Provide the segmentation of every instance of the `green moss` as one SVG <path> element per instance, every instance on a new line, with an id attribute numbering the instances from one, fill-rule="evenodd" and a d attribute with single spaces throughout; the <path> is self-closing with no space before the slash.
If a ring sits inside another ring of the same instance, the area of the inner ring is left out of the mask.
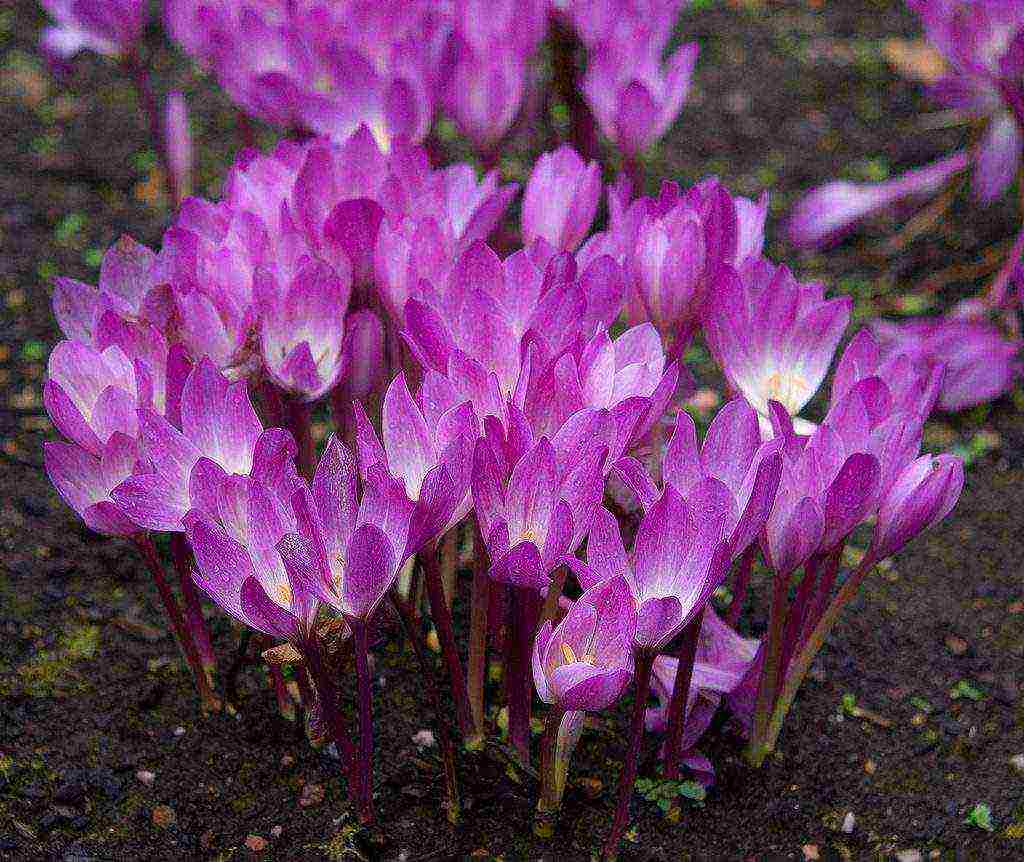
<path id="1" fill-rule="evenodd" d="M 84 625 L 67 630 L 56 649 L 41 652 L 17 668 L 16 674 L 23 694 L 33 697 L 50 697 L 81 693 L 90 689 L 91 685 L 74 665 L 79 662 L 93 658 L 98 648 L 99 640 L 99 628 L 94 625 Z"/>

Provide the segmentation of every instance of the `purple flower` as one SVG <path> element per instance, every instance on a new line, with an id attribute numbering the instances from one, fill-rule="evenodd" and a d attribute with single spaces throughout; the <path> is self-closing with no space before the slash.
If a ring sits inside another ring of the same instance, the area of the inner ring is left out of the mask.
<path id="1" fill-rule="evenodd" d="M 163 307 L 158 275 L 154 270 L 156 255 L 148 248 L 136 242 L 127 235 L 123 235 L 104 253 L 101 263 L 98 287 L 64 277 L 55 279 L 52 305 L 55 318 L 67 338 L 93 344 L 96 326 L 104 312 L 111 311 L 128 320 L 150 322 L 162 327 L 168 311 Z"/>
<path id="2" fill-rule="evenodd" d="M 889 359 L 903 354 L 919 369 L 927 370 L 941 364 L 945 369 L 938 405 L 942 410 L 957 411 L 998 398 L 1012 388 L 1021 368 L 1019 358 L 1021 340 L 1005 338 L 995 325 L 983 320 L 948 317 L 911 320 L 901 323 L 877 320 L 870 324 L 880 343 L 882 355 Z"/>
<path id="3" fill-rule="evenodd" d="M 632 323 L 652 322 L 676 353 L 685 348 L 697 326 L 718 269 L 723 263 L 736 268 L 761 255 L 768 198 L 764 195 L 757 203 L 732 195 L 713 177 L 683 192 L 676 183 L 664 183 L 658 197 L 643 197 L 631 202 L 623 188 L 609 189 L 610 229 L 591 237 L 577 255 L 582 267 L 600 254 L 608 254 L 625 268 L 630 287 L 628 309 Z"/>
<path id="4" fill-rule="evenodd" d="M 872 559 L 881 560 L 897 552 L 919 533 L 943 520 L 956 505 L 964 484 L 963 462 L 958 457 L 947 455 L 934 456 L 924 455 L 912 462 L 902 471 L 879 505 L 877 523 L 871 546 L 868 552 Z"/>
<path id="5" fill-rule="evenodd" d="M 297 524 L 288 501 L 254 478 L 243 476 L 222 476 L 211 484 L 214 507 L 191 511 L 184 517 L 184 526 L 196 559 L 195 582 L 222 608 L 238 620 L 270 636 L 300 644 L 307 639 L 313 628 L 319 604 L 304 582 L 296 579 L 283 561 L 277 547 L 284 537 L 295 532 Z"/>
<path id="6" fill-rule="evenodd" d="M 327 445 L 309 488 L 302 486 L 292 496 L 292 505 L 296 515 L 298 530 L 284 537 L 278 546 L 291 581 L 302 584 L 307 592 L 338 611 L 349 621 L 368 620 L 394 582 L 406 556 L 406 541 L 409 524 L 394 507 L 387 507 L 387 497 L 369 483 L 359 494 L 357 467 L 351 454 L 333 435 Z"/>
<path id="7" fill-rule="evenodd" d="M 112 493 L 113 500 L 135 521 L 148 529 L 183 531 L 182 517 L 191 510 L 217 512 L 217 489 L 226 475 L 252 476 L 278 493 L 285 494 L 295 479 L 295 445 L 289 434 L 276 428 L 264 431 L 251 403 L 244 381 L 229 383 L 208 358 L 202 360 L 188 376 L 181 397 L 181 431 L 152 410 L 138 410 L 139 437 L 148 467 L 123 481 Z"/>
<path id="8" fill-rule="evenodd" d="M 140 532 L 141 528 L 127 517 L 111 498 L 111 491 L 137 469 L 138 449 L 136 441 L 123 434 L 116 432 L 107 440 L 98 458 L 78 445 L 61 442 L 48 442 L 44 444 L 44 459 L 47 475 L 62 498 L 82 519 L 89 528 L 101 534 L 113 536 L 130 536 Z"/>
<path id="9" fill-rule="evenodd" d="M 42 5 L 57 24 L 44 29 L 40 44 L 44 53 L 58 62 L 66 60 L 85 49 L 109 56 L 116 56 L 129 52 L 140 38 L 147 16 L 147 4 L 141 0 L 42 0 Z"/>
<path id="10" fill-rule="evenodd" d="M 308 401 L 316 400 L 332 388 L 343 370 L 345 330 L 344 325 L 351 284 L 351 273 L 348 268 L 336 270 L 321 262 L 314 262 L 301 269 L 288 285 L 280 285 L 271 270 L 257 270 L 255 282 L 256 301 L 260 310 L 260 346 L 264 367 L 278 386 Z"/>
<path id="11" fill-rule="evenodd" d="M 635 648 L 651 653 L 657 653 L 704 608 L 711 594 L 727 574 L 731 553 L 726 534 L 731 495 L 726 487 L 715 479 L 702 481 L 684 499 L 670 484 L 642 519 L 637 532 L 632 554 L 628 557 L 624 551 L 617 521 L 606 509 L 598 509 L 588 536 L 586 565 L 568 560 L 584 588 L 611 577 L 622 577 L 630 587 L 637 610 Z"/>
<path id="12" fill-rule="evenodd" d="M 556 251 L 575 251 L 589 231 L 597 210 L 602 188 L 600 165 L 595 161 L 585 163 L 571 146 L 563 145 L 555 151 L 543 154 L 537 159 L 524 193 L 521 217 L 523 245 L 530 248 L 537 239 L 542 239 Z"/>
<path id="13" fill-rule="evenodd" d="M 802 433 L 814 427 L 797 416 L 823 382 L 837 346 L 849 320 L 852 302 L 847 296 L 826 301 L 822 285 L 815 283 L 799 284 L 786 267 L 773 265 L 762 259 L 747 264 L 738 271 L 722 268 L 705 317 L 705 335 L 710 349 L 732 387 L 746 398 L 762 417 L 762 426 L 768 429 L 769 401 L 776 401 L 784 407 Z"/>
<path id="14" fill-rule="evenodd" d="M 477 52 L 464 42 L 456 41 L 451 48 L 446 84 L 443 91 L 444 107 L 457 123 L 461 131 L 482 151 L 489 151 L 496 147 L 514 121 L 522 102 L 527 68 L 524 58 L 516 47 L 511 45 L 500 45 L 486 52 Z"/>
<path id="15" fill-rule="evenodd" d="M 635 156 L 662 136 L 676 119 L 686 98 L 699 49 L 697 43 L 688 43 L 677 49 L 662 66 L 660 58 L 661 45 L 649 41 L 646 22 L 633 25 L 624 24 L 616 27 L 609 37 L 591 50 L 581 89 L 604 134 L 627 156 Z"/>
<path id="16" fill-rule="evenodd" d="M 495 453 L 490 441 L 481 438 L 475 445 L 472 475 L 472 489 L 476 515 L 491 561 L 490 576 L 498 581 L 545 591 L 552 573 L 567 554 L 572 554 L 579 546 L 601 501 L 604 485 L 602 469 L 608 450 L 591 442 L 588 450 L 574 454 L 572 462 L 559 466 L 555 447 L 543 436 L 512 465 L 506 482 L 502 455 Z"/>
<path id="17" fill-rule="evenodd" d="M 388 387 L 384 400 L 381 419 L 383 446 L 361 405 L 355 404 L 360 471 L 366 480 L 379 466 L 391 477 L 389 493 L 391 504 L 408 513 L 410 524 L 403 559 L 445 532 L 468 513 L 470 478 L 474 442 L 478 434 L 479 423 L 470 403 L 439 403 L 428 397 L 426 389 L 421 389 L 418 401 L 413 399 L 403 374 L 399 374 Z"/>
<path id="18" fill-rule="evenodd" d="M 925 167 L 909 171 L 897 178 L 883 182 L 872 184 L 835 180 L 814 189 L 798 201 L 787 220 L 786 229 L 790 242 L 802 248 L 827 246 L 837 241 L 859 221 L 884 209 L 905 197 L 930 195 L 940 190 L 949 179 L 967 167 L 970 158 L 963 152 L 959 152 Z"/>
<path id="19" fill-rule="evenodd" d="M 769 516 L 780 480 L 783 462 L 778 440 L 762 444 L 757 414 L 741 397 L 725 405 L 710 424 L 702 446 L 698 447 L 694 422 L 686 412 L 679 412 L 674 431 L 663 458 L 661 472 L 665 485 L 671 485 L 684 496 L 707 479 L 713 479 L 723 484 L 732 495 L 726 530 L 734 558 L 739 557 L 757 537 Z M 650 509 L 661 494 L 643 466 L 633 458 L 624 458 L 616 463 L 616 471 L 638 497 L 645 510 Z"/>
<path id="20" fill-rule="evenodd" d="M 536 636 L 533 653 L 533 675 L 538 694 L 544 702 L 555 704 L 568 711 L 597 711 L 608 708 L 619 699 L 633 676 L 633 642 L 636 623 L 636 613 L 629 587 L 623 578 L 611 578 L 593 585 L 581 595 L 558 626 L 553 628 L 550 621 L 545 622 Z"/>

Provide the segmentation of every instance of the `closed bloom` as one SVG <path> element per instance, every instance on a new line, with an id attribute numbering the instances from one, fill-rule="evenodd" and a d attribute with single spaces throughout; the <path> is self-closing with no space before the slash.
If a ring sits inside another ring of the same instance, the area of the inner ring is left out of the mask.
<path id="1" fill-rule="evenodd" d="M 474 452 L 472 487 L 476 515 L 491 561 L 490 575 L 496 580 L 544 592 L 548 585 L 550 576 L 566 555 L 574 552 L 580 544 L 600 503 L 604 486 L 602 470 L 607 450 L 592 443 L 588 451 L 574 454 L 573 460 L 560 469 L 555 449 L 543 436 L 517 460 L 505 484 L 501 462 L 487 439 L 478 440 Z"/>
<path id="2" fill-rule="evenodd" d="M 825 300 L 822 285 L 815 283 L 799 284 L 786 267 L 773 265 L 763 259 L 746 264 L 739 272 L 723 269 L 705 317 L 705 332 L 709 347 L 732 387 L 746 398 L 761 416 L 762 428 L 770 430 L 768 401 L 776 401 L 784 407 L 802 434 L 814 426 L 797 416 L 817 391 L 825 377 L 837 346 L 849 320 L 852 302 L 848 297 Z"/>
<path id="3" fill-rule="evenodd" d="M 636 615 L 629 587 L 622 578 L 612 578 L 595 584 L 583 593 L 556 628 L 547 620 L 537 634 L 533 652 L 533 675 L 538 694 L 544 702 L 558 705 L 568 711 L 597 711 L 608 708 L 620 698 L 633 676 L 633 640 L 636 622 Z"/>
<path id="4" fill-rule="evenodd" d="M 616 519 L 605 509 L 598 510 L 588 538 L 586 565 L 568 560 L 584 588 L 610 577 L 622 577 L 628 585 L 637 609 L 637 623 L 634 641 L 636 648 L 651 653 L 659 651 L 704 608 L 712 592 L 723 581 L 732 555 L 726 535 L 727 513 L 731 503 L 728 490 L 716 480 L 708 479 L 692 490 L 685 500 L 670 484 L 642 519 L 636 535 L 633 552 L 627 558 Z"/>
<path id="5" fill-rule="evenodd" d="M 402 559 L 445 532 L 468 512 L 473 445 L 478 433 L 478 421 L 470 403 L 439 403 L 428 397 L 426 388 L 421 390 L 418 401 L 413 399 L 403 374 L 399 374 L 389 386 L 384 398 L 381 421 L 383 446 L 361 405 L 355 404 L 359 466 L 365 480 L 379 467 L 391 478 L 388 492 L 392 504 L 407 514 L 410 524 Z"/>
<path id="6" fill-rule="evenodd" d="M 956 505 L 964 484 L 963 462 L 958 457 L 947 455 L 933 456 L 924 454 L 905 468 L 880 503 L 876 528 L 869 552 L 873 559 L 881 560 L 897 552 L 918 534 L 943 520 Z"/>
<path id="7" fill-rule="evenodd" d="M 351 286 L 351 273 L 347 263 L 341 268 L 335 269 L 321 262 L 314 262 L 297 272 L 288 285 L 281 285 L 271 270 L 258 270 L 255 281 L 256 298 L 260 311 L 260 345 L 264 367 L 279 387 L 308 401 L 316 400 L 332 388 L 343 370 L 345 330 L 344 324 Z"/>
<path id="8" fill-rule="evenodd" d="M 596 161 L 585 163 L 571 146 L 562 144 L 557 150 L 541 155 L 535 164 L 524 193 L 521 217 L 523 244 L 528 247 L 541 238 L 554 249 L 562 251 L 575 251 L 589 231 L 597 210 L 602 188 L 600 167 Z"/>

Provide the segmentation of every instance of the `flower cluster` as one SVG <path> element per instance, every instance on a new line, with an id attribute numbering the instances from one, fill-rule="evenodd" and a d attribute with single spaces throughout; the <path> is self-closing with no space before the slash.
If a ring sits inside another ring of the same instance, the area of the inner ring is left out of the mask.
<path id="1" fill-rule="evenodd" d="M 771 751 L 796 691 L 836 618 L 873 567 L 951 512 L 964 482 L 959 459 L 920 453 L 924 424 L 934 407 L 962 405 L 987 336 L 876 328 L 855 333 L 836 363 L 824 409 L 808 417 L 848 328 L 852 305 L 764 257 L 767 199 L 736 198 L 714 177 L 686 190 L 671 182 L 649 197 L 624 174 L 606 190 L 599 164 L 566 144 L 538 157 L 523 191 L 518 244 L 506 214 L 520 189 L 468 164 L 433 167 L 421 140 L 439 98 L 482 150 L 493 151 L 517 114 L 527 58 L 545 35 L 549 14 L 574 26 L 592 54 L 582 88 L 603 130 L 629 160 L 664 131 L 678 111 L 697 51 L 688 45 L 660 65 L 679 3 L 547 2 L 261 3 L 178 0 L 167 5 L 168 28 L 249 111 L 300 133 L 267 153 L 244 149 L 226 176 L 221 201 L 186 198 L 155 252 L 123 237 L 105 254 L 96 286 L 58 278 L 52 308 L 65 337 L 50 355 L 44 403 L 64 441 L 46 444 L 46 469 L 59 493 L 93 531 L 133 540 L 145 557 L 206 705 L 215 709 L 215 660 L 197 587 L 224 612 L 278 645 L 264 651 L 282 704 L 290 699 L 279 665 L 291 664 L 311 735 L 335 742 L 360 819 L 373 821 L 373 628 L 384 613 L 397 613 L 416 652 L 445 756 L 448 818 L 459 817 L 453 752 L 421 626 L 422 582 L 464 745 L 479 749 L 489 731 L 485 669 L 489 646 L 501 650 L 508 738 L 521 761 L 529 763 L 534 692 L 547 707 L 536 832 L 553 830 L 585 713 L 609 710 L 632 684 L 635 690 L 630 739 L 606 855 L 613 855 L 626 826 L 643 733 L 663 733 L 664 775 L 677 780 L 685 768 L 710 783 L 715 769 L 696 747 L 723 703 L 748 735 L 754 764 Z M 733 393 L 701 435 L 685 406 L 693 381 L 683 359 L 695 338 L 702 338 Z M 739 636 L 736 626 L 759 556 L 772 593 L 769 630 L 760 641 Z M 465 667 L 452 614 L 459 548 L 471 533 L 473 574 Z M 857 527 L 873 523 L 873 538 L 857 570 L 840 579 L 841 554 Z M 165 582 L 152 533 L 170 533 L 182 603 Z M 329 405 L 335 431 L 318 447 L 312 416 Z M 343 699 L 354 687 L 358 734 L 350 734 Z M 728 583 L 732 602 L 720 617 L 711 597 Z M 176 103 L 167 118 L 184 138 L 184 113 Z M 607 201 L 606 229 L 592 233 L 602 197 Z M 342 682 L 348 655 L 354 658 L 354 686 Z"/>

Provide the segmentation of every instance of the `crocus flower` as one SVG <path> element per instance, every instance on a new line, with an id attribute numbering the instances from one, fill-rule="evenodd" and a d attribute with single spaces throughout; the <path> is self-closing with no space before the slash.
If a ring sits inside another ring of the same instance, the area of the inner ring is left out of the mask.
<path id="1" fill-rule="evenodd" d="M 371 486 L 359 492 L 356 462 L 348 450 L 333 435 L 328 442 L 309 488 L 301 486 L 293 493 L 292 502 L 298 529 L 281 540 L 278 547 L 291 580 L 304 584 L 305 591 L 337 610 L 350 622 L 368 621 L 395 580 L 405 557 L 408 523 L 394 507 L 386 508 L 386 497 Z"/>
<path id="2" fill-rule="evenodd" d="M 677 356 L 685 349 L 699 322 L 720 265 L 738 268 L 761 255 L 768 198 L 764 194 L 757 203 L 731 194 L 715 178 L 709 178 L 684 191 L 675 183 L 663 183 L 659 195 L 630 200 L 628 190 L 623 185 L 609 189 L 610 224 L 606 231 L 593 235 L 577 254 L 581 267 L 600 254 L 608 254 L 626 270 L 629 289 L 627 309 L 632 323 L 652 322 Z"/>
<path id="3" fill-rule="evenodd" d="M 96 325 L 105 311 L 112 311 L 121 317 L 131 321 L 143 320 L 161 326 L 166 318 L 158 288 L 159 275 L 154 271 L 156 255 L 147 247 L 136 242 L 127 235 L 122 235 L 104 254 L 101 260 L 98 287 L 72 279 L 61 277 L 54 280 L 52 305 L 55 318 L 67 338 L 93 344 Z"/>
<path id="4" fill-rule="evenodd" d="M 138 420 L 142 453 L 150 466 L 126 479 L 112 493 L 114 501 L 135 521 L 148 529 L 183 531 L 182 518 L 191 510 L 216 512 L 218 488 L 226 475 L 253 476 L 279 493 L 286 493 L 295 480 L 295 443 L 282 429 L 263 429 L 250 400 L 244 381 L 230 383 L 207 358 L 195 367 L 185 382 L 181 398 L 181 431 L 153 410 L 139 409 Z"/>
<path id="5" fill-rule="evenodd" d="M 1022 341 L 1004 337 L 998 328 L 987 321 L 953 317 L 912 320 L 900 323 L 878 320 L 871 324 L 874 334 L 879 338 L 882 356 L 906 355 L 917 367 L 927 369 L 942 363 L 945 371 L 938 403 L 942 410 L 957 411 L 998 398 L 1012 388 L 1022 368 L 1018 359 Z"/>
<path id="6" fill-rule="evenodd" d="M 732 496 L 726 529 L 734 557 L 739 557 L 757 537 L 771 512 L 781 475 L 783 463 L 778 440 L 762 444 L 757 414 L 742 397 L 727 404 L 718 412 L 708 428 L 703 444 L 698 448 L 695 424 L 685 411 L 677 415 L 675 427 L 661 464 L 661 475 L 666 486 L 671 485 L 684 496 L 705 479 L 713 478 L 728 488 Z M 661 493 L 640 461 L 627 457 L 616 462 L 616 471 L 638 497 L 645 510 L 654 505 Z"/>
<path id="7" fill-rule="evenodd" d="M 409 513 L 410 523 L 403 559 L 443 533 L 462 518 L 468 510 L 473 445 L 478 433 L 478 421 L 470 404 L 439 404 L 425 397 L 421 389 L 419 402 L 413 399 L 403 374 L 399 374 L 388 387 L 383 403 L 381 421 L 383 440 L 382 446 L 361 404 L 354 404 L 360 471 L 365 479 L 379 466 L 393 479 L 392 503 Z"/>
<path id="8" fill-rule="evenodd" d="M 256 300 L 260 310 L 260 345 L 264 367 L 279 387 L 308 401 L 315 401 L 333 387 L 343 369 L 344 324 L 351 286 L 351 272 L 348 266 L 333 268 L 322 262 L 315 262 L 301 269 L 288 285 L 280 285 L 271 270 L 258 270 L 255 279 Z"/>
<path id="9" fill-rule="evenodd" d="M 586 564 L 567 560 L 585 589 L 608 577 L 622 577 L 630 587 L 637 610 L 637 621 L 634 648 L 652 655 L 660 650 L 702 610 L 711 594 L 724 578 L 728 569 L 731 553 L 726 534 L 727 513 L 732 501 L 728 489 L 715 479 L 707 479 L 691 490 L 685 499 L 670 484 L 642 519 L 637 531 L 633 552 L 627 557 L 616 520 L 606 509 L 597 510 L 588 538 Z"/>
<path id="10" fill-rule="evenodd" d="M 147 4 L 141 0 L 42 0 L 44 8 L 57 23 L 44 29 L 41 39 L 41 47 L 44 53 L 59 62 L 70 58 L 82 50 L 91 50 L 103 55 L 115 57 L 127 53 L 140 39 L 147 15 Z"/>
<path id="11" fill-rule="evenodd" d="M 131 536 L 140 532 L 141 528 L 124 514 L 111 497 L 111 491 L 134 472 L 138 458 L 138 443 L 126 435 L 116 432 L 106 441 L 99 458 L 77 445 L 64 442 L 48 442 L 44 444 L 44 461 L 48 477 L 62 498 L 82 519 L 89 528 L 104 535 L 117 536 Z"/>
<path id="12" fill-rule="evenodd" d="M 544 623 L 537 635 L 533 652 L 533 675 L 538 694 L 543 701 L 570 711 L 600 711 L 615 703 L 628 685 L 633 673 L 632 648 L 636 619 L 630 588 L 622 578 L 612 578 L 592 584 L 573 604 L 569 612 L 555 628 L 550 621 Z"/>
<path id="13" fill-rule="evenodd" d="M 452 46 L 448 78 L 443 93 L 443 100 L 446 111 L 453 117 L 462 132 L 482 151 L 491 151 L 509 129 L 517 114 L 523 97 L 526 66 L 524 59 L 515 47 L 508 45 L 498 46 L 486 53 L 476 52 L 462 41 Z"/>
<path id="14" fill-rule="evenodd" d="M 238 620 L 272 637 L 303 645 L 313 630 L 319 602 L 306 583 L 293 577 L 283 562 L 276 546 L 284 537 L 296 531 L 296 521 L 288 502 L 258 480 L 243 476 L 230 476 L 215 482 L 215 510 L 192 510 L 184 517 L 184 526 L 196 558 L 195 582 L 222 608 Z"/>
<path id="15" fill-rule="evenodd" d="M 523 245 L 529 247 L 540 237 L 555 250 L 575 251 L 588 233 L 597 210 L 602 188 L 600 167 L 596 161 L 585 163 L 571 146 L 563 145 L 555 151 L 543 154 L 537 159 L 524 193 L 521 216 Z"/>
<path id="16" fill-rule="evenodd" d="M 948 455 L 933 456 L 924 454 L 905 468 L 880 503 L 876 528 L 868 553 L 874 560 L 881 560 L 896 553 L 918 534 L 943 520 L 950 512 L 958 500 L 964 484 L 963 464 L 961 459 Z"/>
<path id="17" fill-rule="evenodd" d="M 565 556 L 578 548 L 601 501 L 604 486 L 602 470 L 607 450 L 593 445 L 568 468 L 559 471 L 554 446 L 543 436 L 514 465 L 505 487 L 499 462 L 488 440 L 478 440 L 474 451 L 472 486 L 476 515 L 491 561 L 490 576 L 496 580 L 544 592 L 548 588 L 550 576 Z"/>
<path id="18" fill-rule="evenodd" d="M 676 119 L 686 98 L 699 51 L 697 43 L 688 43 L 677 49 L 662 66 L 659 54 L 661 46 L 653 46 L 646 41 L 643 27 L 615 29 L 614 36 L 592 49 L 582 85 L 583 93 L 604 134 L 627 156 L 635 156 L 663 135 Z"/>
<path id="19" fill-rule="evenodd" d="M 762 429 L 770 430 L 768 403 L 773 400 L 783 405 L 801 434 L 811 430 L 813 425 L 797 416 L 824 380 L 839 341 L 848 322 L 852 305 L 849 297 L 825 300 L 823 286 L 817 283 L 799 284 L 786 267 L 773 265 L 763 259 L 748 264 L 738 271 L 723 268 L 705 317 L 705 334 L 710 349 L 732 387 L 746 398 L 761 416 Z"/>

